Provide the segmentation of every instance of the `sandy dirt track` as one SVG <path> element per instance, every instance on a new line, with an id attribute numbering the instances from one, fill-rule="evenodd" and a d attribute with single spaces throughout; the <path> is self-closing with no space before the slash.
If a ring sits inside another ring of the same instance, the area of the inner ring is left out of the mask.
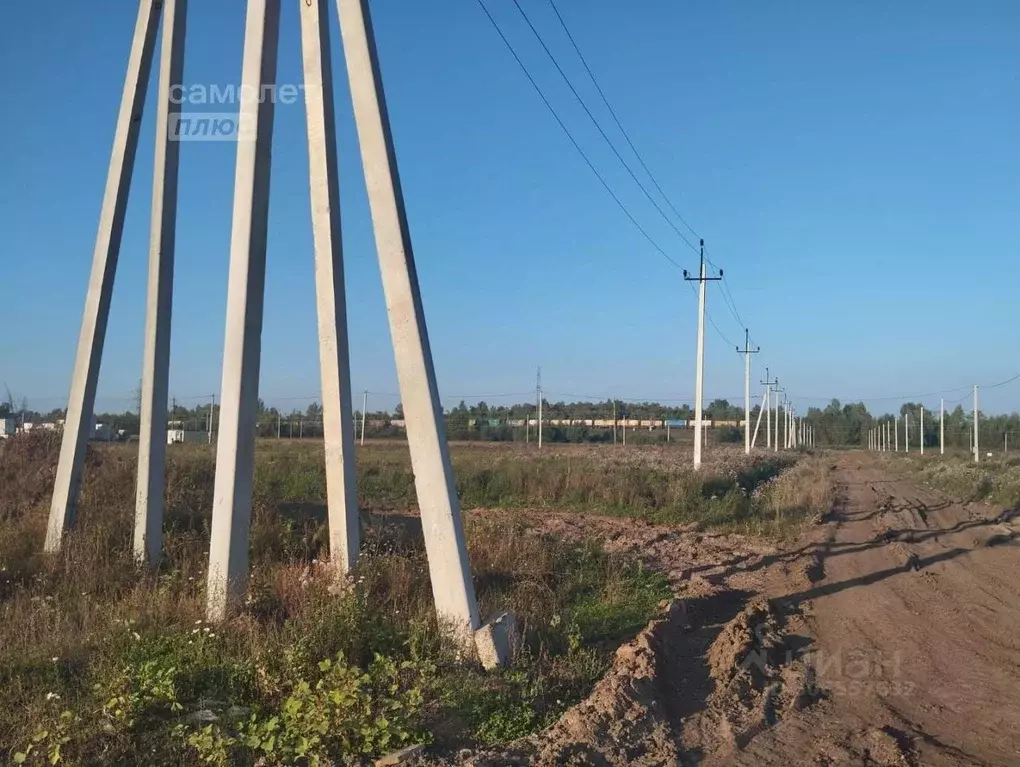
<path id="1" fill-rule="evenodd" d="M 551 729 L 501 752 L 462 755 L 468 764 L 685 765 L 1020 765 L 1020 524 L 1018 514 L 977 503 L 956 503 L 889 472 L 893 464 L 863 453 L 833 454 L 839 493 L 837 507 L 811 527 L 795 545 L 778 548 L 754 539 L 582 515 L 532 513 L 535 526 L 566 537 L 595 536 L 668 572 L 679 598 L 664 616 L 617 653 L 613 668 L 588 699 L 566 713 Z"/>

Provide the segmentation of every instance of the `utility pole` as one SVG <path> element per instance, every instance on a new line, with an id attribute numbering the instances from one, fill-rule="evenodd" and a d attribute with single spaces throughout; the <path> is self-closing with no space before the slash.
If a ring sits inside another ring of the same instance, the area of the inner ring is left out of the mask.
<path id="1" fill-rule="evenodd" d="M 737 347 L 737 352 L 742 353 L 745 357 L 745 454 L 750 454 L 751 448 L 750 411 L 750 355 L 756 353 L 760 353 L 760 347 L 751 349 L 749 345 L 749 330 L 745 328 L 745 346 L 743 350 Z"/>
<path id="2" fill-rule="evenodd" d="M 541 448 L 543 439 L 542 418 L 542 399 L 541 376 L 541 369 L 539 366 L 537 370 L 536 385 L 537 408 L 538 414 L 538 447 Z"/>
<path id="3" fill-rule="evenodd" d="M 905 428 L 905 452 L 909 454 L 909 413 L 904 414 Z"/>
<path id="4" fill-rule="evenodd" d="M 216 395 L 212 393 L 208 421 L 208 431 L 207 440 L 208 444 L 212 445 L 213 429 L 213 425 Z"/>
<path id="5" fill-rule="evenodd" d="M 940 455 L 944 455 L 944 398 L 940 400 Z"/>
<path id="6" fill-rule="evenodd" d="M 923 457 L 924 453 L 924 410 L 923 405 L 920 408 L 919 440 L 920 442 L 920 453 Z"/>
<path id="7" fill-rule="evenodd" d="M 778 380 L 770 380 L 768 367 L 765 368 L 766 380 L 761 382 L 766 388 L 763 400 L 763 407 L 765 411 L 766 421 L 766 435 L 767 441 L 766 448 L 772 448 L 771 440 L 772 438 L 771 429 L 771 401 L 770 392 L 772 387 L 778 385 Z"/>
<path id="8" fill-rule="evenodd" d="M 613 441 L 614 445 L 617 444 L 617 414 L 616 401 L 614 398 L 613 403 Z"/>
<path id="9" fill-rule="evenodd" d="M 898 438 L 898 419 L 894 418 L 893 423 L 894 440 L 894 444 L 895 452 L 899 453 Z"/>
<path id="10" fill-rule="evenodd" d="M 360 445 L 364 447 L 366 429 L 367 407 L 368 392 L 366 389 L 363 393 L 363 402 L 362 417 L 360 441 Z"/>
<path id="11" fill-rule="evenodd" d="M 623 446 L 627 446 L 626 445 L 627 423 L 626 412 L 625 410 L 622 414 L 623 415 L 622 422 L 622 442 Z"/>
<path id="12" fill-rule="evenodd" d="M 434 602 L 441 625 L 450 626 L 456 635 L 469 636 L 481 626 L 443 417 L 396 159 L 368 0 L 338 0 L 340 27 L 358 137 L 396 361 L 400 392 L 407 420 L 407 436 L 419 505 Z M 303 10 L 314 2 L 301 4 Z"/>
<path id="13" fill-rule="evenodd" d="M 775 431 L 773 445 L 774 452 L 778 452 L 779 448 L 780 411 L 781 399 L 780 394 L 785 392 L 785 390 L 778 388 L 778 378 L 776 381 L 776 387 L 774 390 L 776 394 L 775 413 Z"/>
<path id="14" fill-rule="evenodd" d="M 756 443 L 756 440 L 761 422 L 763 413 L 768 413 L 768 388 L 767 386 L 763 393 L 761 406 L 759 407 L 759 411 L 752 439 L 752 449 Z"/>
<path id="15" fill-rule="evenodd" d="M 974 384 L 973 393 L 973 451 L 975 463 L 979 462 L 979 421 L 978 398 L 978 386 Z"/>
<path id="16" fill-rule="evenodd" d="M 708 281 L 717 281 L 722 279 L 722 269 L 718 277 L 711 278 L 707 277 L 704 253 L 704 239 L 700 239 L 700 263 L 699 274 L 698 278 L 691 278 L 684 269 L 684 279 L 688 281 L 699 281 L 698 320 L 698 335 L 697 342 L 695 408 L 695 439 L 693 465 L 695 469 L 699 469 L 701 464 L 703 435 L 702 420 L 703 376 L 704 366 L 704 333 L 706 294 L 706 286 Z"/>
<path id="17" fill-rule="evenodd" d="M 281 415 L 279 409 L 277 412 L 277 439 L 279 440 L 281 437 Z"/>

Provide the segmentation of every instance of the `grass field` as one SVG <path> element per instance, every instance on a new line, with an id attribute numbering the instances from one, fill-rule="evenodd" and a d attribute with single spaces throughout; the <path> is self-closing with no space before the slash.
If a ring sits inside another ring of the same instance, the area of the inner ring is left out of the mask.
<path id="1" fill-rule="evenodd" d="M 598 541 L 569 543 L 528 530 L 512 511 L 521 508 L 615 514 L 767 535 L 788 535 L 805 516 L 827 508 L 830 499 L 823 461 L 786 456 L 746 459 L 738 449 L 715 449 L 700 474 L 688 469 L 689 454 L 677 448 L 573 446 L 537 449 L 511 445 L 454 445 L 452 452 L 462 506 L 497 510 L 465 518 L 472 568 L 482 614 L 509 608 L 521 621 L 526 641 L 510 668 L 491 674 L 457 660 L 435 623 L 423 545 L 412 515 L 387 513 L 415 509 L 413 478 L 405 444 L 373 444 L 358 452 L 358 492 L 363 514 L 363 556 L 349 583 L 338 590 L 326 564 L 321 443 L 263 442 L 258 447 L 253 511 L 251 584 L 243 613 L 220 627 L 202 623 L 214 465 L 211 447 L 176 446 L 168 452 L 164 562 L 158 572 L 137 571 L 131 560 L 131 540 L 136 450 L 128 445 L 90 448 L 77 526 L 59 557 L 40 554 L 59 444 L 37 437 L 0 443 L 0 618 L 0 744 L 13 760 L 27 763 L 220 764 L 356 762 L 411 743 L 430 742 L 443 749 L 505 742 L 543 727 L 587 693 L 604 672 L 615 647 L 641 629 L 670 593 L 665 577 L 603 551 Z"/>
<path id="2" fill-rule="evenodd" d="M 948 452 L 942 457 L 936 449 L 930 449 L 923 457 L 917 451 L 909 454 L 890 454 L 883 457 L 890 462 L 890 466 L 913 473 L 924 483 L 947 493 L 956 500 L 963 501 L 985 500 L 1010 508 L 1020 507 L 1020 453 L 1003 455 L 1001 449 L 990 457 L 982 453 L 980 463 L 974 463 L 972 453 L 957 450 Z"/>

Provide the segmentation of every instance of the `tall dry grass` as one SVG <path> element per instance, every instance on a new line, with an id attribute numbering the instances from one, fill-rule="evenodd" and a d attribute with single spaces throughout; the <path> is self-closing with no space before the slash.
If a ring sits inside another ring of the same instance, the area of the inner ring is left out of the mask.
<path id="1" fill-rule="evenodd" d="M 69 763 L 254 763 L 264 742 L 274 741 L 268 761 L 294 761 L 284 746 L 319 737 L 318 754 L 340 758 L 368 757 L 411 740 L 434 738 L 440 746 L 501 742 L 541 727 L 584 694 L 601 674 L 615 645 L 642 627 L 668 592 L 665 579 L 607 555 L 595 542 L 572 545 L 527 531 L 510 513 L 466 519 L 466 536 L 482 615 L 510 608 L 519 618 L 526 637 L 517 663 L 507 671 L 490 675 L 457 661 L 436 627 L 420 524 L 414 515 L 366 515 L 362 558 L 348 590 L 332 594 L 333 575 L 326 565 L 321 469 L 306 451 L 273 450 L 260 452 L 252 524 L 252 572 L 246 607 L 240 616 L 217 628 L 202 623 L 212 477 L 210 454 L 203 450 L 172 451 L 167 470 L 165 557 L 157 572 L 136 568 L 131 552 L 135 454 L 125 449 L 90 449 L 76 527 L 59 557 L 43 557 L 41 549 L 59 442 L 42 438 L 0 444 L 0 684 L 6 703 L 0 710 L 0 746 L 7 755 Z M 358 709 L 338 719 L 314 719 L 332 699 L 353 699 L 353 685 L 362 691 Z M 387 485 L 390 500 L 403 493 L 404 469 L 397 467 Z M 252 746 L 251 736 L 281 720 L 285 730 Z M 303 705 L 306 715 L 288 720 L 285 713 Z M 244 720 L 230 720 L 230 711 L 243 711 Z"/>

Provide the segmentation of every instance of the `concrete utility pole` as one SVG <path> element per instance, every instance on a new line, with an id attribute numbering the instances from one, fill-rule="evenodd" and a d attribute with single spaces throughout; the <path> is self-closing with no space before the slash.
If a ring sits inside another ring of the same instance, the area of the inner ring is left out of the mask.
<path id="1" fill-rule="evenodd" d="M 751 442 L 752 449 L 754 448 L 762 418 L 763 412 L 768 412 L 768 387 L 766 387 L 762 395 L 762 402 L 759 411 Z"/>
<path id="2" fill-rule="evenodd" d="M 141 121 L 152 64 L 162 3 L 157 0 L 140 0 L 112 149 L 74 367 L 44 547 L 47 552 L 60 551 L 64 533 L 74 524 L 87 444 L 91 436 L 96 392 L 115 276 L 120 249 Z"/>
<path id="3" fill-rule="evenodd" d="M 924 453 L 924 410 L 923 405 L 920 407 L 919 418 L 919 431 L 920 453 L 923 457 Z"/>
<path id="4" fill-rule="evenodd" d="M 538 447 L 541 448 L 543 441 L 543 428 L 542 405 L 541 371 L 539 366 L 537 371 L 536 386 L 537 409 L 538 415 Z"/>
<path id="5" fill-rule="evenodd" d="M 776 381 L 777 386 L 774 390 L 777 396 L 775 406 L 775 431 L 773 445 L 774 452 L 778 452 L 779 448 L 780 413 L 781 401 L 779 394 L 785 391 L 779 388 L 778 387 L 778 378 Z"/>
<path id="6" fill-rule="evenodd" d="M 979 418 L 978 395 L 978 386 L 974 384 L 973 393 L 973 450 L 975 463 L 979 462 Z"/>
<path id="7" fill-rule="evenodd" d="M 260 362 L 272 140 L 275 104 L 273 98 L 260 99 L 260 95 L 275 87 L 280 11 L 280 0 L 248 0 L 237 134 L 248 138 L 237 143 L 237 151 L 221 397 L 221 425 L 217 448 L 207 593 L 207 620 L 222 621 L 246 589 L 247 578 Z"/>
<path id="8" fill-rule="evenodd" d="M 940 400 L 940 455 L 944 455 L 944 398 Z"/>
<path id="9" fill-rule="evenodd" d="M 309 151 L 309 174 L 319 352 L 330 554 L 332 564 L 339 574 L 348 570 L 355 564 L 360 546 L 360 523 L 357 498 L 354 444 L 355 425 L 353 411 L 343 258 L 332 57 L 328 0 L 311 0 L 300 7 L 303 73 L 305 84 L 306 122 Z M 367 411 L 367 395 L 365 391 L 363 413 Z M 362 441 L 364 445 L 365 424 L 363 415 Z"/>
<path id="10" fill-rule="evenodd" d="M 210 446 L 213 441 L 214 419 L 216 394 L 211 395 L 211 400 L 208 421 L 208 429 L 207 442 Z"/>
<path id="11" fill-rule="evenodd" d="M 136 561 L 154 566 L 161 560 L 167 433 L 167 407 L 170 355 L 171 320 L 179 171 L 180 142 L 171 138 L 172 127 L 180 120 L 181 104 L 173 95 L 182 84 L 186 27 L 187 0 L 163 0 L 164 31 L 162 35 L 157 102 L 156 137 L 149 249 L 149 265 L 141 391 L 140 426 L 133 544 Z"/>
<path id="12" fill-rule="evenodd" d="M 363 392 L 363 403 L 361 424 L 360 445 L 364 447 L 367 418 L 367 408 L 368 392 L 367 390 Z"/>
<path id="13" fill-rule="evenodd" d="M 613 441 L 615 445 L 617 442 L 617 414 L 616 401 L 614 398 L 613 403 Z"/>
<path id="14" fill-rule="evenodd" d="M 760 383 L 766 387 L 765 394 L 763 401 L 763 408 L 765 409 L 766 421 L 766 445 L 767 449 L 772 447 L 771 418 L 771 400 L 770 391 L 772 387 L 778 385 L 778 380 L 772 381 L 769 376 L 769 368 L 766 366 L 765 373 L 766 371 L 765 380 Z"/>
<path id="15" fill-rule="evenodd" d="M 893 422 L 893 428 L 894 444 L 895 452 L 899 453 L 898 436 L 898 419 L 894 417 Z"/>
<path id="16" fill-rule="evenodd" d="M 909 413 L 904 414 L 905 428 L 905 453 L 909 453 L 909 428 L 910 422 L 909 417 Z"/>
<path id="17" fill-rule="evenodd" d="M 407 417 L 407 434 L 422 521 L 434 599 L 439 618 L 458 632 L 479 629 L 479 616 L 449 452 L 405 209 L 383 90 L 368 0 L 338 0 L 341 32 L 378 253 L 402 399 Z"/>
<path id="18" fill-rule="evenodd" d="M 695 439 L 693 464 L 695 469 L 699 469 L 702 461 L 702 444 L 704 437 L 702 412 L 704 357 L 704 334 L 706 295 L 706 286 L 708 281 L 717 281 L 722 279 L 722 269 L 718 277 L 707 278 L 706 266 L 704 255 L 704 239 L 700 239 L 700 261 L 699 276 L 695 278 L 689 277 L 687 270 L 683 272 L 685 281 L 699 281 L 698 320 L 697 354 L 696 363 L 695 412 Z"/>
<path id="19" fill-rule="evenodd" d="M 749 330 L 745 328 L 745 346 L 743 350 L 736 346 L 737 352 L 745 355 L 745 429 L 745 454 L 749 455 L 751 450 L 750 403 L 750 364 L 751 354 L 760 353 L 760 347 L 750 348 L 749 341 Z"/>

